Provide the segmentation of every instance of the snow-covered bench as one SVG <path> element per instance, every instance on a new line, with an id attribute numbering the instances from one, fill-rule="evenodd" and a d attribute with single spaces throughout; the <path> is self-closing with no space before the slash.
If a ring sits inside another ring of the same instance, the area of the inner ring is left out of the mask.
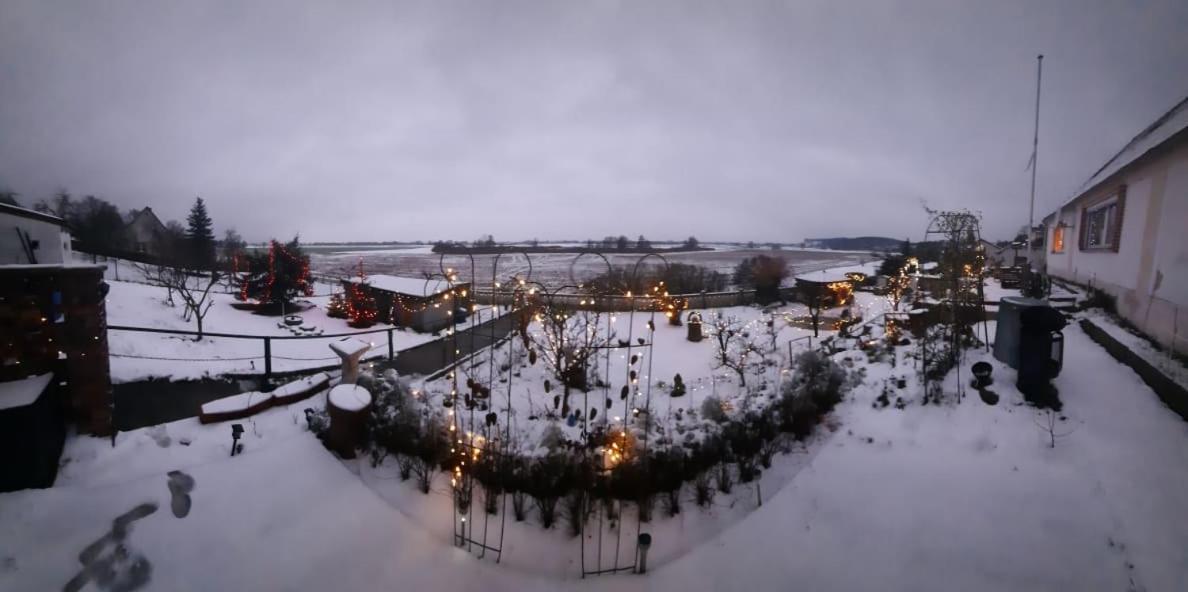
<path id="1" fill-rule="evenodd" d="M 287 405 L 307 398 L 318 392 L 327 388 L 330 382 L 330 377 L 327 373 L 321 372 L 283 385 L 271 392 L 275 401 L 273 405 Z"/>
<path id="2" fill-rule="evenodd" d="M 199 416 L 200 422 L 206 424 L 245 418 L 274 406 L 287 405 L 307 398 L 326 388 L 331 380 L 327 373 L 319 373 L 314 375 L 285 384 L 271 392 L 265 393 L 254 391 L 219 399 L 203 404 Z"/>

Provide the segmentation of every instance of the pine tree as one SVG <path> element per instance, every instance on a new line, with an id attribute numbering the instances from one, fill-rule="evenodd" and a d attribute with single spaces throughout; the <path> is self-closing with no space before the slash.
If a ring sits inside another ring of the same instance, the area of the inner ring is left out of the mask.
<path id="1" fill-rule="evenodd" d="M 242 294 L 244 298 L 251 298 L 263 304 L 272 305 L 279 309 L 281 305 L 290 303 L 297 295 L 311 296 L 314 291 L 310 282 L 309 259 L 300 247 L 299 239 L 296 237 L 286 245 L 272 239 L 268 252 L 249 256 L 247 273 L 243 276 Z"/>
<path id="2" fill-rule="evenodd" d="M 375 324 L 378 313 L 375 299 L 370 293 L 366 283 L 366 277 L 360 260 L 358 271 L 358 275 L 349 287 L 346 306 L 348 321 L 351 326 L 359 328 L 365 328 Z"/>
<path id="3" fill-rule="evenodd" d="M 215 238 L 213 232 L 213 223 L 202 200 L 199 196 L 191 209 L 187 219 L 188 225 L 186 236 L 189 249 L 189 263 L 193 266 L 200 269 L 212 269 L 215 261 Z"/>
<path id="4" fill-rule="evenodd" d="M 348 318 L 348 312 L 346 299 L 342 293 L 336 293 L 331 295 L 329 302 L 326 308 L 326 315 L 332 318 Z"/>

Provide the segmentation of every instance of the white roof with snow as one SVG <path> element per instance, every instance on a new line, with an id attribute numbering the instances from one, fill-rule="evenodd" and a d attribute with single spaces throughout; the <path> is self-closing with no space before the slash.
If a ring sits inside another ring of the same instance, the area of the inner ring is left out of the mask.
<path id="1" fill-rule="evenodd" d="M 795 276 L 797 281 L 820 283 L 845 282 L 852 281 L 845 274 L 849 272 L 834 270 L 824 270 Z"/>
<path id="2" fill-rule="evenodd" d="M 48 386 L 52 377 L 52 373 L 31 376 L 23 379 L 0 383 L 0 410 L 27 406 L 35 402 Z"/>
<path id="3" fill-rule="evenodd" d="M 378 274 L 367 276 L 362 282 L 380 290 L 397 293 L 418 296 L 430 296 L 449 290 L 449 283 L 439 279 L 429 279 Z M 360 281 L 358 277 L 354 277 L 349 280 L 356 283 Z"/>
<path id="4" fill-rule="evenodd" d="M 1139 158 L 1165 142 L 1178 133 L 1188 128 L 1188 96 L 1137 135 L 1085 182 L 1076 195 L 1062 205 L 1062 208 Z"/>

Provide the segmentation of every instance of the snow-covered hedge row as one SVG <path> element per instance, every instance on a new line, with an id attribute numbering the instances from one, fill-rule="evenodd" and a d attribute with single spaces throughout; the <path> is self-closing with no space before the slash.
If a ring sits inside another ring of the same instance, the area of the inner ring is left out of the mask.
<path id="1" fill-rule="evenodd" d="M 710 436 L 683 444 L 648 445 L 643 433 L 611 425 L 593 428 L 584 441 L 567 440 L 560 428 L 544 433 L 548 454 L 537 457 L 488 445 L 465 468 L 480 487 L 455 487 L 458 503 L 467 510 L 479 502 L 488 513 L 497 513 L 501 494 L 511 494 L 515 520 L 523 521 L 533 507 L 542 526 L 549 529 L 562 517 L 573 535 L 579 534 L 592 502 L 617 500 L 636 504 L 641 520 L 650 520 L 656 501 L 669 516 L 681 512 L 682 493 L 691 482 L 697 505 L 708 505 L 717 492 L 729 493 L 735 482 L 748 483 L 758 478 L 777 452 L 785 450 L 792 439 L 806 439 L 823 418 L 843 397 L 851 385 L 844 370 L 826 354 L 811 350 L 800 353 L 779 393 L 750 408 L 727 413 L 721 401 L 711 396 L 702 404 L 703 416 L 718 427 Z M 451 432 L 448 412 L 429 405 L 392 371 L 380 375 L 362 374 L 359 383 L 373 392 L 374 402 L 369 420 L 367 443 L 372 462 L 377 465 L 390 455 L 397 459 L 401 480 L 414 479 L 421 491 L 427 493 L 437 471 L 453 472 L 457 453 L 456 438 L 468 439 Z M 491 412 L 489 437 L 499 439 L 499 418 Z"/>

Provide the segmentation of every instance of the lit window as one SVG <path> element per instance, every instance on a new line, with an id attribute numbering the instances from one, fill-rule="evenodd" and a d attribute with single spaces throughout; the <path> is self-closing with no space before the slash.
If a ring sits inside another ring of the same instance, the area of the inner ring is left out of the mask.
<path id="1" fill-rule="evenodd" d="M 1064 252 L 1064 241 L 1065 227 L 1063 224 L 1059 224 L 1054 228 L 1052 242 L 1052 252 L 1058 254 Z"/>

